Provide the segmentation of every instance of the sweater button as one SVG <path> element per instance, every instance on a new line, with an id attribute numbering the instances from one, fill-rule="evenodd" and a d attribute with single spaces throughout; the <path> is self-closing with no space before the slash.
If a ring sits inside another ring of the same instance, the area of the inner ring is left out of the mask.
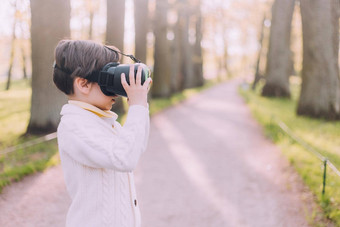
<path id="1" fill-rule="evenodd" d="M 134 200 L 134 205 L 137 206 L 137 200 Z"/>

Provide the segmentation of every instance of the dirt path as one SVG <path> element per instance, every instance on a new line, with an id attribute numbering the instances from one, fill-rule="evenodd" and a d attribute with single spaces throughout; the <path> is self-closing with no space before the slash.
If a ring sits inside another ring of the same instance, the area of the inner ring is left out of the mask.
<path id="1" fill-rule="evenodd" d="M 277 227 L 284 226 L 295 227 L 308 226 L 304 212 L 305 204 L 311 202 L 303 191 L 300 181 L 275 146 L 263 136 L 262 130 L 252 118 L 242 99 L 237 94 L 237 80 L 207 90 L 179 105 L 152 117 L 150 140 L 148 150 L 143 156 L 135 173 L 136 185 L 142 214 L 143 226 L 148 227 L 199 227 L 270 226 Z M 70 201 L 66 193 L 60 165 L 42 173 L 28 177 L 22 181 L 4 189 L 3 193 L 0 197 L 0 226 L 12 227 L 23 226 L 45 227 L 54 226 L 63 226 L 67 209 Z"/>

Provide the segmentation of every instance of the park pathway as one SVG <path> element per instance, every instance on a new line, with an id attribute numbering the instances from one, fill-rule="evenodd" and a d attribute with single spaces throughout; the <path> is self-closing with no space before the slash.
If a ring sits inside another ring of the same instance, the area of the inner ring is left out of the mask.
<path id="1" fill-rule="evenodd" d="M 252 117 L 244 102 L 237 94 L 238 79 L 208 89 L 180 104 L 157 114 L 152 117 L 150 139 L 147 152 L 143 155 L 135 172 L 136 187 L 142 214 L 143 227 L 256 227 L 295 227 L 308 226 L 305 216 L 305 211 L 312 202 L 308 192 L 305 192 L 300 180 L 276 147 L 264 136 L 262 130 Z M 70 201 L 65 191 L 61 167 L 57 166 L 46 171 L 27 178 L 6 188 L 0 196 L 0 226 L 9 227 L 55 227 L 64 226 L 66 212 Z"/>

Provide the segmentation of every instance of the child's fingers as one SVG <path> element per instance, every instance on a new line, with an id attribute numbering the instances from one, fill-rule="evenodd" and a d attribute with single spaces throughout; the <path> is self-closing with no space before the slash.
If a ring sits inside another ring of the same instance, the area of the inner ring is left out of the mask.
<path id="1" fill-rule="evenodd" d="M 147 86 L 147 90 L 149 93 L 152 83 L 152 79 L 150 77 L 151 80 L 148 87 Z"/>
<path id="2" fill-rule="evenodd" d="M 136 85 L 141 86 L 141 76 L 142 68 L 143 67 L 139 66 L 137 71 L 136 80 Z"/>
<path id="3" fill-rule="evenodd" d="M 136 82 L 135 83 L 134 70 L 134 65 L 131 65 L 130 68 L 129 74 L 129 78 L 130 86 L 135 86 Z"/>
<path id="4" fill-rule="evenodd" d="M 129 87 L 128 82 L 127 84 L 125 73 L 122 73 L 121 76 L 121 81 L 122 85 L 125 90 Z"/>
<path id="5" fill-rule="evenodd" d="M 146 78 L 148 79 L 144 82 L 143 87 L 149 90 L 151 86 L 152 82 L 152 80 L 149 76 L 149 78 Z"/>

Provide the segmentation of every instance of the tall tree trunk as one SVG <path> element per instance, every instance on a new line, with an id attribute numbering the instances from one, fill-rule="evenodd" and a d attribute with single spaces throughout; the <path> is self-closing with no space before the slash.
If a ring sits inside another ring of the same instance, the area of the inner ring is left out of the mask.
<path id="1" fill-rule="evenodd" d="M 113 45 L 123 52 L 124 50 L 124 32 L 125 10 L 125 0 L 107 0 L 107 14 L 106 37 L 106 43 L 110 45 Z M 121 97 L 120 97 L 116 99 L 116 103 L 113 105 L 112 110 L 113 111 L 117 113 L 121 114 L 125 112 L 123 102 Z M 121 61 L 123 60 L 122 58 Z"/>
<path id="2" fill-rule="evenodd" d="M 224 29 L 223 44 L 223 51 L 224 49 L 222 59 L 223 65 L 223 69 L 225 72 L 227 78 L 230 78 L 231 76 L 231 74 L 229 70 L 228 59 L 229 58 L 228 51 L 228 37 L 227 33 L 228 33 L 225 27 L 222 29 Z"/>
<path id="3" fill-rule="evenodd" d="M 31 0 L 31 34 L 32 56 L 32 91 L 31 114 L 29 124 L 27 129 L 27 133 L 32 134 L 38 134 L 51 132 L 56 130 L 59 122 L 61 106 L 66 102 L 66 98 L 56 87 L 53 83 L 51 76 L 52 72 L 52 66 L 54 58 L 54 49 L 60 39 L 70 37 L 70 12 L 71 14 L 70 0 L 62 0 L 58 1 L 52 0 Z"/>
<path id="4" fill-rule="evenodd" d="M 149 26 L 149 20 L 148 16 L 149 16 L 148 4 L 148 0 L 134 0 L 134 4 L 135 26 L 135 56 L 140 60 L 145 63 L 146 63 L 147 59 L 147 34 L 149 29 L 148 24 Z"/>
<path id="5" fill-rule="evenodd" d="M 181 4 L 178 18 L 178 22 L 180 27 L 181 32 L 180 33 L 180 47 L 183 51 L 183 56 L 180 63 L 183 77 L 183 88 L 190 88 L 195 87 L 193 67 L 192 56 L 193 56 L 192 51 L 192 47 L 190 43 L 189 42 L 189 28 L 190 12 L 190 8 L 188 0 L 179 0 L 180 4 Z"/>
<path id="6" fill-rule="evenodd" d="M 178 27 L 176 24 L 170 28 L 173 31 L 174 35 L 174 39 L 170 41 L 170 46 L 171 62 L 173 62 L 171 69 L 171 89 L 172 93 L 175 93 L 180 91 L 183 77 L 180 72 L 180 67 L 179 65 L 182 52 L 181 52 L 179 39 L 178 35 L 179 29 L 178 31 Z"/>
<path id="7" fill-rule="evenodd" d="M 88 11 L 89 17 L 89 24 L 88 35 L 88 39 L 91 40 L 95 38 L 93 34 L 94 18 L 96 12 L 98 8 L 97 2 L 96 0 L 86 0 L 85 5 L 86 3 L 86 10 Z"/>
<path id="8" fill-rule="evenodd" d="M 228 23 L 226 19 L 224 19 L 228 17 L 227 12 L 225 9 L 221 8 L 221 13 L 223 17 L 222 16 L 223 20 L 221 27 L 222 25 L 223 43 L 223 48 L 224 52 L 222 58 L 223 71 L 225 71 L 226 77 L 226 78 L 230 78 L 231 76 L 230 69 L 229 71 L 228 58 L 229 58 L 228 51 L 228 28 L 227 23 Z"/>
<path id="9" fill-rule="evenodd" d="M 17 15 L 16 17 L 17 9 L 17 1 L 15 1 L 14 4 L 15 12 L 13 25 L 12 30 L 12 34 L 11 47 L 10 56 L 8 72 L 7 77 L 6 90 L 9 90 L 10 88 L 11 81 L 12 77 L 12 72 L 14 60 L 15 47 L 16 37 L 16 33 L 15 33 L 17 22 Z"/>
<path id="10" fill-rule="evenodd" d="M 303 36 L 303 57 L 302 84 L 300 97 L 297 110 L 297 114 L 330 119 L 340 119 L 340 87 L 338 61 L 339 38 L 338 34 L 339 28 L 339 2 L 336 0 L 325 0 L 321 1 L 315 0 L 301 0 L 301 9 Z"/>
<path id="11" fill-rule="evenodd" d="M 171 77 L 170 79 L 171 74 L 169 48 L 169 42 L 167 39 L 167 30 L 168 26 L 167 19 L 168 4 L 168 0 L 156 0 L 155 20 L 154 29 L 155 38 L 154 59 L 155 59 L 154 66 L 154 74 L 152 90 L 152 97 L 169 97 L 171 94 Z"/>
<path id="12" fill-rule="evenodd" d="M 195 4 L 195 9 L 196 22 L 195 26 L 196 34 L 196 38 L 194 46 L 194 52 L 193 61 L 194 73 L 193 71 L 194 79 L 194 85 L 195 87 L 204 85 L 203 68 L 203 60 L 201 43 L 202 39 L 202 24 L 201 5 L 201 1 L 198 0 Z"/>
<path id="13" fill-rule="evenodd" d="M 22 58 L 21 61 L 22 66 L 23 76 L 24 79 L 28 79 L 27 75 L 26 64 L 26 57 L 24 44 L 23 42 L 25 41 L 21 41 L 20 46 Z"/>
<path id="14" fill-rule="evenodd" d="M 264 16 L 262 21 L 260 33 L 259 43 L 260 47 L 258 53 L 256 65 L 255 74 L 254 80 L 252 86 L 252 90 L 255 90 L 257 84 L 260 80 L 262 76 L 261 77 L 260 70 L 260 63 L 262 52 L 263 46 L 264 30 L 265 26 L 264 25 L 266 18 L 265 16 Z"/>
<path id="15" fill-rule="evenodd" d="M 89 26 L 89 32 L 88 36 L 89 38 L 87 39 L 92 40 L 93 38 L 93 26 L 94 14 L 94 10 L 95 9 L 91 8 L 89 14 L 90 25 Z"/>
<path id="16" fill-rule="evenodd" d="M 107 44 L 113 45 L 118 48 L 122 51 L 124 51 L 124 33 L 125 11 L 125 0 L 107 0 L 107 15 L 106 36 L 106 40 Z"/>
<path id="17" fill-rule="evenodd" d="M 25 46 L 26 42 L 25 38 L 22 38 L 22 40 L 20 40 L 20 44 L 21 58 L 21 63 L 23 75 L 23 79 L 27 80 L 28 79 L 26 66 L 27 62 L 27 60 L 25 50 Z M 21 22 L 20 27 L 21 32 L 23 35 L 25 31 L 24 31 L 22 23 Z"/>
<path id="18" fill-rule="evenodd" d="M 175 3 L 175 5 L 174 6 L 177 12 L 177 22 L 173 27 L 174 36 L 174 40 L 171 43 L 171 62 L 175 63 L 171 66 L 171 85 L 172 91 L 173 93 L 178 92 L 184 89 L 183 81 L 184 79 L 184 73 L 182 69 L 183 58 L 184 56 L 184 51 L 181 46 L 181 39 L 183 31 L 182 30 L 181 26 L 182 22 L 180 21 L 181 19 L 179 16 L 183 6 L 179 3 Z"/>
<path id="19" fill-rule="evenodd" d="M 290 46 L 291 24 L 293 12 L 294 10 L 295 0 L 275 0 L 272 9 L 272 20 L 271 24 L 270 33 L 269 48 L 267 56 L 266 79 L 266 83 L 262 91 L 262 95 L 265 96 L 290 97 L 289 81 L 289 77 L 291 73 L 291 57 Z"/>

